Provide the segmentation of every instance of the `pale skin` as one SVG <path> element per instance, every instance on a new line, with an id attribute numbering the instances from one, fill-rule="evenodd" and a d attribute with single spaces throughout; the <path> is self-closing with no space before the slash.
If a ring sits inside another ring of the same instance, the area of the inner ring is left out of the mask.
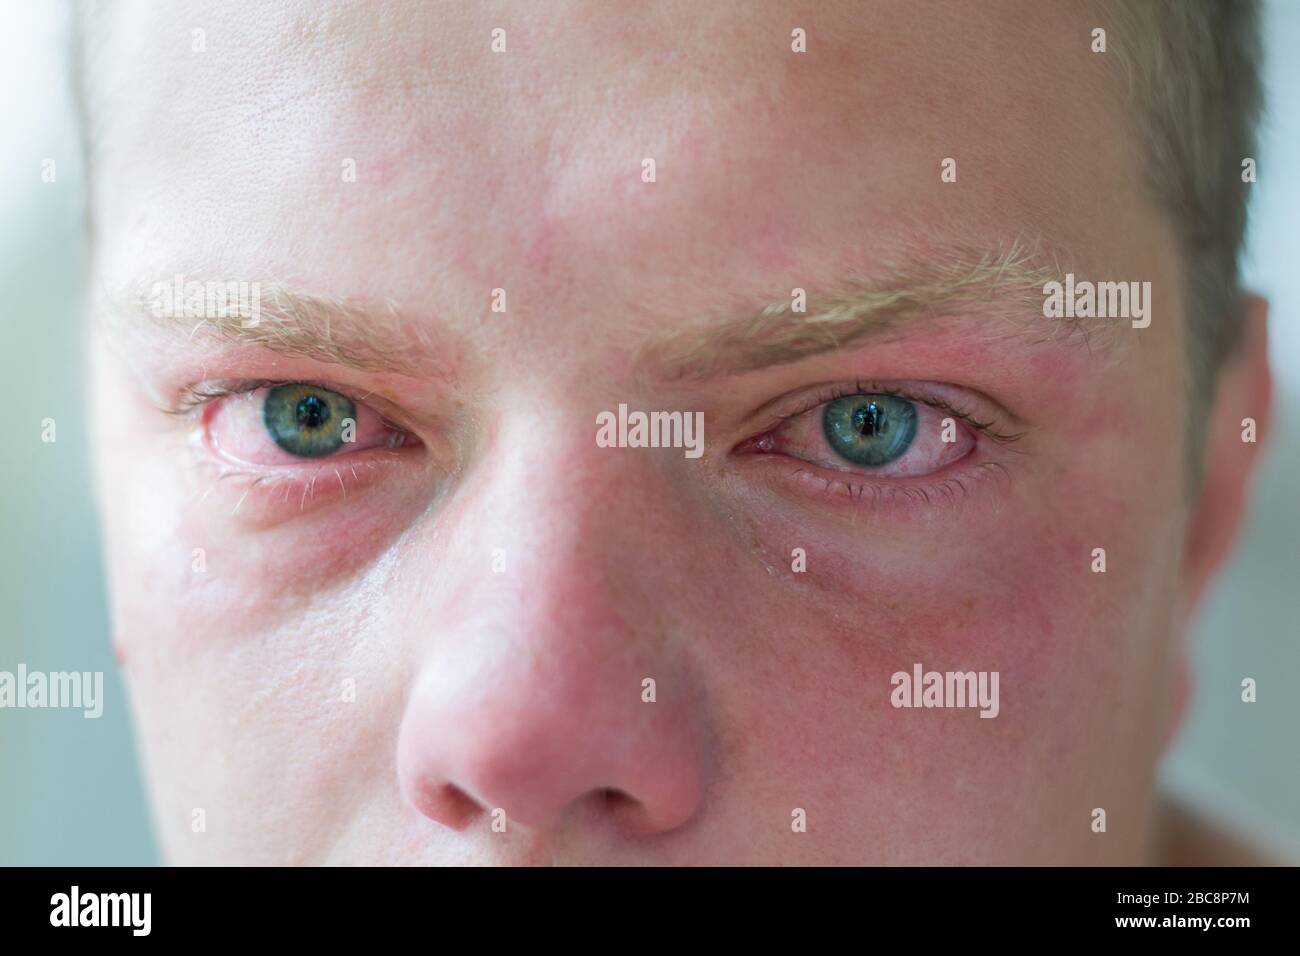
<path id="1" fill-rule="evenodd" d="M 821 5 L 793 13 L 780 4 L 328 5 L 122 5 L 102 38 L 104 107 L 96 173 L 94 287 L 113 293 L 184 273 L 268 282 L 352 311 L 330 334 L 373 344 L 361 312 L 384 316 L 402 354 L 351 365 L 95 305 L 91 319 L 96 458 L 117 644 L 131 695 L 161 844 L 171 863 L 806 863 L 875 864 L 1133 863 L 1155 859 L 1155 767 L 1187 703 L 1183 632 L 1236 531 L 1256 446 L 1239 439 L 1245 415 L 1267 433 L 1268 381 L 1261 305 L 1248 303 L 1250 333 L 1209 408 L 1205 481 L 1194 499 L 1185 491 L 1184 300 L 1170 228 L 1143 192 L 1137 150 L 1077 6 L 1036 3 Z M 879 334 L 788 362 L 704 376 L 669 369 L 655 345 L 680 334 L 700 339 L 795 289 L 832 290 L 903 260 L 924 272 L 956 242 L 996 250 L 1027 234 L 1052 251 L 1036 265 L 1153 286 L 1153 322 L 1143 330 L 1115 321 L 1066 337 L 1014 296 L 938 305 Z M 299 460 L 277 448 L 260 423 L 264 388 L 169 416 L 184 389 L 215 381 L 313 382 L 356 401 L 359 440 L 330 457 Z M 819 398 L 859 386 L 905 394 L 922 410 L 916 456 L 892 472 L 850 465 L 817 445 Z M 596 415 L 619 406 L 704 412 L 706 452 L 597 447 Z M 1000 713 L 891 707 L 891 674 L 925 668 L 1000 672 Z M 1000 442 L 966 421 L 945 449 L 936 395 L 1018 439 Z M 792 28 L 807 30 L 808 53 L 790 51 Z M 206 30 L 206 53 L 191 50 L 192 28 Z M 1094 548 L 1106 549 L 1107 573 L 1092 572 Z"/>

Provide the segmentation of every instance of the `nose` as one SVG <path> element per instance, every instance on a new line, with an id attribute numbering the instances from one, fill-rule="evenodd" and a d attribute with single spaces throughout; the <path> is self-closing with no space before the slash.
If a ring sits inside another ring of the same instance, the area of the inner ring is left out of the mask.
<path id="1" fill-rule="evenodd" d="M 593 439 L 588 447 L 567 447 L 558 474 L 585 473 L 582 483 L 539 481 L 536 456 L 525 469 L 504 466 L 489 483 L 450 508 L 437 535 L 439 584 L 435 604 L 420 619 L 437 621 L 437 634 L 420 645 L 423 652 L 402 716 L 397 753 L 399 782 L 406 800 L 429 820 L 460 830 L 498 820 L 539 831 L 556 827 L 576 810 L 627 833 L 650 834 L 675 830 L 693 817 L 703 796 L 706 727 L 686 643 L 664 629 L 639 558 L 637 519 L 630 518 L 629 497 L 614 509 L 601 488 L 625 495 L 632 476 L 615 474 L 631 463 L 613 458 L 601 460 Z M 509 542 L 494 571 L 486 542 Z M 644 499 L 638 507 L 665 516 Z"/>
<path id="2" fill-rule="evenodd" d="M 630 833 L 646 834 L 674 830 L 692 817 L 701 797 L 700 758 L 689 722 L 667 693 L 648 703 L 636 672 L 582 646 L 533 654 L 519 647 L 517 661 L 498 658 L 494 667 L 441 668 L 419 687 L 407 707 L 400 738 L 399 773 L 408 801 L 427 817 L 451 828 L 464 829 L 490 814 L 504 814 L 503 820 L 541 831 L 556 826 L 567 811 L 580 804 Z"/>

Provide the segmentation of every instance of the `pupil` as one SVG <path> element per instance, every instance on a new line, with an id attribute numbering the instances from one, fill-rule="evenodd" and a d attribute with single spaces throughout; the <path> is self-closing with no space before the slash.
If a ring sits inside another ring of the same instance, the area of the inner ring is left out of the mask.
<path id="1" fill-rule="evenodd" d="M 860 407 L 854 412 L 853 423 L 859 434 L 868 437 L 875 437 L 881 435 L 887 428 L 886 415 L 874 401 Z"/>
<path id="2" fill-rule="evenodd" d="M 330 415 L 329 406 L 318 397 L 309 395 L 299 401 L 296 408 L 296 421 L 302 427 L 308 429 L 317 429 L 329 419 Z"/>

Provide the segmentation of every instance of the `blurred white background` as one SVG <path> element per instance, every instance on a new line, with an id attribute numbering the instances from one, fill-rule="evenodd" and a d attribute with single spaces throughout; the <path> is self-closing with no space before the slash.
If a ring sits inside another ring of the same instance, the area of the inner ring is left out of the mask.
<path id="1" fill-rule="evenodd" d="M 97 535 L 88 478 L 81 346 L 78 331 L 82 170 L 66 75 L 66 9 L 62 3 L 0 0 L 0 355 L 0 405 L 11 423 L 11 441 L 0 444 L 4 480 L 0 487 L 0 669 L 104 671 L 106 702 L 100 720 L 84 720 L 80 711 L 0 710 L 0 864 L 146 864 L 159 862 L 133 747 L 125 695 L 112 657 Z M 1193 638 L 1197 688 L 1191 717 L 1162 770 L 1167 787 L 1262 836 L 1276 847 L 1300 847 L 1300 587 L 1296 563 L 1300 521 L 1300 292 L 1293 256 L 1300 257 L 1295 219 L 1300 215 L 1300 16 L 1300 1 L 1276 0 L 1266 6 L 1268 112 L 1263 127 L 1246 270 L 1249 285 L 1272 299 L 1272 350 L 1278 386 L 1275 430 L 1242 548 L 1206 606 Z M 1239 683 L 1247 675 L 1258 681 L 1258 703 L 1242 705 Z M 55 419 L 57 442 L 40 442 L 41 421 Z M 42 183 L 42 162 L 56 162 L 57 181 Z"/>

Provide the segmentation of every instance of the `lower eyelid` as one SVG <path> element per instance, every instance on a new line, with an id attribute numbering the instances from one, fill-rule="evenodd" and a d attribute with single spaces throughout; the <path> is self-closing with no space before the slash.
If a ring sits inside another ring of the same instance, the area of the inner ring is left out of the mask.
<path id="1" fill-rule="evenodd" d="M 377 449 L 359 452 L 334 460 L 307 460 L 291 467 L 253 468 L 231 464 L 215 458 L 204 449 L 193 470 L 196 506 L 209 510 L 217 517 L 234 518 L 251 526 L 267 526 L 359 497 L 383 479 L 410 454 L 401 450 Z"/>
<path id="2" fill-rule="evenodd" d="M 872 512 L 883 518 L 893 517 L 901 520 L 941 508 L 962 507 L 984 494 L 995 492 L 1013 477 L 1003 462 L 984 457 L 978 449 L 934 474 L 915 478 L 894 478 L 874 479 L 859 472 L 840 472 L 778 454 L 747 454 L 739 458 L 742 467 L 783 495 L 795 497 L 825 507 L 844 507 Z"/>

